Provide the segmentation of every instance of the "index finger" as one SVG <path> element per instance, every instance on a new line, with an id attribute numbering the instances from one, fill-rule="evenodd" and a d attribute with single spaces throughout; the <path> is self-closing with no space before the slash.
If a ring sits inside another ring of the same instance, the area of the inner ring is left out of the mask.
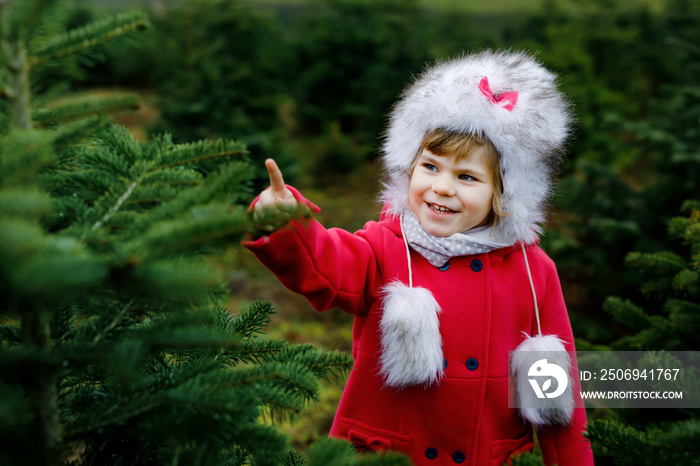
<path id="1" fill-rule="evenodd" d="M 273 159 L 267 159 L 265 163 L 269 176 L 270 181 L 270 185 L 273 192 L 282 192 L 286 191 L 286 189 L 283 177 L 281 171 Z"/>

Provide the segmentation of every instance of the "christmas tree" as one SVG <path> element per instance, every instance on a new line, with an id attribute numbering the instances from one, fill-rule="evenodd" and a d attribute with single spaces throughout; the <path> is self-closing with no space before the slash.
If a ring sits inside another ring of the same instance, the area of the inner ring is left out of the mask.
<path id="1" fill-rule="evenodd" d="M 590 413 L 586 436 L 590 439 L 596 454 L 596 465 L 609 458 L 612 462 L 601 463 L 622 466 L 649 466 L 661 464 L 700 465 L 700 421 L 697 410 L 683 407 L 696 404 L 700 393 L 700 370 L 694 365 L 681 366 L 674 354 L 666 351 L 696 352 L 698 348 L 697 334 L 700 327 L 700 201 L 692 200 L 684 203 L 683 210 L 688 216 L 673 218 L 669 224 L 670 243 L 679 243 L 685 250 L 685 255 L 672 251 L 632 252 L 627 255 L 627 265 L 639 269 L 644 277 L 640 288 L 647 301 L 643 306 L 623 297 L 611 296 L 605 301 L 604 308 L 610 317 L 630 330 L 629 334 L 607 345 L 593 345 L 577 338 L 577 350 L 591 352 L 587 354 L 605 360 L 610 351 L 638 351 L 640 355 L 638 369 L 663 371 L 671 367 L 680 368 L 676 377 L 650 385 L 656 390 L 669 390 L 682 391 L 685 398 L 678 400 L 678 409 L 604 409 Z M 543 462 L 538 455 L 526 453 L 514 460 L 512 466 L 542 466 Z"/>
<path id="2" fill-rule="evenodd" d="M 165 133 L 143 146 L 124 128 L 110 124 L 108 114 L 137 104 L 133 96 L 65 98 L 65 85 L 55 76 L 68 76 L 77 59 L 86 60 L 95 46 L 148 25 L 142 13 L 123 14 L 65 31 L 67 13 L 62 2 L 50 0 L 0 1 L 0 86 L 4 97 L 0 141 L 0 431 L 0 464 L 144 465 L 148 464 L 243 465 L 409 464 L 399 455 L 356 457 L 351 445 L 338 440 L 324 440 L 313 447 L 306 457 L 290 448 L 287 440 L 275 427 L 275 421 L 298 414 L 317 395 L 319 380 L 344 373 L 352 364 L 348 355 L 266 338 L 262 333 L 274 310 L 266 303 L 255 303 L 235 314 L 222 306 L 228 296 L 210 255 L 241 238 L 250 228 L 245 212 L 251 175 L 244 145 L 231 139 L 177 144 Z"/>
<path id="3" fill-rule="evenodd" d="M 669 225 L 669 235 L 685 247 L 685 254 L 669 251 L 649 253 L 633 252 L 626 257 L 629 265 L 642 270 L 645 278 L 640 289 L 648 299 L 646 303 L 641 305 L 620 297 L 609 297 L 605 303 L 605 308 L 612 318 L 628 327 L 630 334 L 612 343 L 607 349 L 644 352 L 654 357 L 646 359 L 648 367 L 666 368 L 681 367 L 673 385 L 668 382 L 659 383 L 658 389 L 663 390 L 673 386 L 688 399 L 677 400 L 681 404 L 677 410 L 618 410 L 588 424 L 589 437 L 603 455 L 615 458 L 615 465 L 700 464 L 700 450 L 698 446 L 700 426 L 697 410 L 681 408 L 697 402 L 697 395 L 700 391 L 700 370 L 693 366 L 680 367 L 677 359 L 664 351 L 682 351 L 693 352 L 698 350 L 697 332 L 700 327 L 700 201 L 687 201 L 682 208 L 688 216 L 673 218 Z"/>

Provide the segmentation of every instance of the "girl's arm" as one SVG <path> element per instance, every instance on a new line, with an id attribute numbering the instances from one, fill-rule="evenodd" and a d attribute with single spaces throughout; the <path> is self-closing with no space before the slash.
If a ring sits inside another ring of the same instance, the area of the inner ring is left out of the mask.
<path id="1" fill-rule="evenodd" d="M 573 392 L 577 401 L 571 424 L 567 427 L 546 427 L 538 429 L 537 433 L 545 464 L 550 465 L 556 464 L 560 466 L 590 466 L 594 465 L 590 441 L 583 437 L 583 433 L 586 429 L 586 413 L 580 395 L 580 386 L 573 334 L 558 275 L 552 262 L 553 271 L 547 281 L 545 294 L 541 310 L 543 334 L 551 334 L 556 335 L 565 342 L 566 349 L 572 354 Z"/>
<path id="2" fill-rule="evenodd" d="M 351 313 L 365 313 L 373 301 L 377 299 L 376 284 L 379 277 L 375 247 L 381 247 L 382 240 L 372 242 L 372 238 L 382 234 L 378 228 L 365 229 L 353 235 L 341 229 L 326 229 L 313 218 L 299 218 L 290 214 L 291 219 L 281 227 L 268 224 L 269 212 L 285 213 L 298 210 L 298 205 L 318 213 L 319 209 L 308 201 L 294 188 L 284 185 L 281 173 L 273 161 L 267 160 L 266 166 L 270 175 L 271 186 L 256 199 L 251 207 L 256 227 L 263 230 L 274 229 L 271 233 L 255 241 L 243 242 L 243 246 L 252 251 L 261 262 L 274 273 L 287 288 L 305 296 L 318 311 L 339 307 Z"/>

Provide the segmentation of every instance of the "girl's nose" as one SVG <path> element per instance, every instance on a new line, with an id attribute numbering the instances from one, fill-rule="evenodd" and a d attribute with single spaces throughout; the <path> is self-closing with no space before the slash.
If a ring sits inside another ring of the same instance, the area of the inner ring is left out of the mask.
<path id="1" fill-rule="evenodd" d="M 446 176 L 438 176 L 435 180 L 433 184 L 432 188 L 435 193 L 439 195 L 450 196 L 454 196 L 456 193 L 456 189 L 453 182 Z"/>

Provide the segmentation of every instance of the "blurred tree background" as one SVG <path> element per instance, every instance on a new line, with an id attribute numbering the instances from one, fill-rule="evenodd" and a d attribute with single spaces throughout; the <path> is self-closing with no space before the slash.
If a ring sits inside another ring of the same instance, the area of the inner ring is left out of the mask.
<path id="1" fill-rule="evenodd" d="M 246 143 L 257 177 L 253 191 L 265 185 L 263 158 L 276 157 L 288 181 L 322 207 L 322 222 L 352 230 L 377 217 L 380 207 L 374 201 L 378 185 L 377 149 L 387 114 L 400 91 L 429 61 L 487 47 L 530 50 L 561 77 L 561 87 L 575 105 L 577 125 L 562 172 L 543 246 L 558 265 L 579 349 L 662 349 L 672 336 L 676 349 L 699 350 L 698 338 L 687 338 L 688 331 L 698 327 L 698 318 L 672 319 L 678 298 L 691 303 L 681 315 L 697 313 L 698 261 L 691 251 L 693 232 L 667 234 L 684 207 L 690 223 L 697 226 L 697 204 L 685 202 L 700 199 L 700 3 L 696 0 L 564 0 L 468 2 L 449 0 L 72 0 L 76 9 L 68 21 L 76 27 L 124 7 L 137 7 L 146 12 L 152 25 L 134 47 L 111 41 L 97 47 L 98 60 L 82 55 L 58 74 L 48 69 L 42 82 L 57 88 L 69 78 L 73 90 L 128 90 L 141 95 L 142 112 L 120 119 L 146 142 L 165 130 L 172 134 L 174 144 L 201 138 L 232 138 Z M 288 293 L 248 255 L 232 247 L 221 258 L 218 265 L 229 273 L 232 309 L 258 299 L 269 299 L 280 309 L 269 331 L 294 342 L 311 342 L 326 349 L 350 349 L 350 318 L 339 312 L 318 315 L 301 299 Z M 619 439 L 619 427 L 633 437 L 651 426 L 663 429 L 669 425 L 682 433 L 672 448 L 685 452 L 698 442 L 697 413 L 689 410 L 642 412 L 605 410 L 589 412 L 589 418 L 601 422 L 593 434 L 597 464 L 644 464 L 645 459 L 607 447 L 600 432 Z M 321 389 L 321 403 L 290 430 L 298 447 L 326 434 L 342 385 Z M 639 328 L 628 328 L 621 302 L 637 303 L 653 324 L 649 338 L 638 337 Z M 646 261 L 664 276 L 649 282 L 648 271 L 627 265 L 640 262 L 635 252 L 679 258 L 669 270 L 661 260 Z M 683 273 L 683 288 L 671 273 Z M 659 318 L 670 322 L 659 327 Z M 681 326 L 686 333 L 674 336 Z"/>

